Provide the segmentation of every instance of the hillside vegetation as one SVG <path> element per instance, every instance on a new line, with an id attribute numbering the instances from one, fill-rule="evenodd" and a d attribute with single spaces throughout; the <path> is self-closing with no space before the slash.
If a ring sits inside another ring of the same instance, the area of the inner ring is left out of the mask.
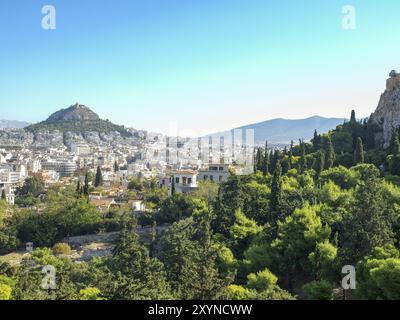
<path id="1" fill-rule="evenodd" d="M 46 191 L 40 181 L 28 181 L 25 186 L 17 191 L 17 203 L 29 197 L 34 207 L 8 208 L 3 201 L 0 206 L 0 251 L 5 254 L 22 247 L 27 241 L 33 241 L 37 249 L 26 255 L 19 266 L 12 266 L 7 263 L 0 264 L 0 297 L 7 299 L 79 299 L 83 300 L 180 299 L 290 300 L 295 299 L 309 299 L 326 300 L 350 298 L 400 300 L 400 146 L 398 130 L 394 132 L 390 148 L 386 150 L 375 144 L 374 135 L 380 130 L 367 121 L 357 122 L 353 111 L 350 121 L 323 136 L 316 133 L 311 143 L 299 143 L 283 150 L 258 149 L 255 155 L 255 173 L 246 176 L 231 175 L 228 181 L 219 185 L 212 182 L 201 183 L 198 190 L 191 194 L 170 194 L 153 180 L 132 179 L 127 191 L 118 199 L 126 205 L 102 215 L 87 200 L 90 178 L 87 174 L 84 186 L 71 186 L 66 189 L 54 187 Z M 120 231 L 112 256 L 96 258 L 88 262 L 75 263 L 62 252 L 69 252 L 68 246 L 58 244 L 64 237 L 103 231 Z M 345 294 L 341 287 L 343 266 L 355 266 L 357 288 Z M 40 270 L 45 264 L 56 267 L 56 289 L 44 290 L 41 286 L 43 276 Z M 143 198 L 149 210 L 136 216 L 132 215 L 128 202 L 139 195 Z M 148 241 L 140 242 L 137 225 L 150 227 L 152 231 Z M 101 190 L 101 170 L 95 180 L 96 190 Z M 167 227 L 163 233 L 157 233 L 157 226 Z"/>

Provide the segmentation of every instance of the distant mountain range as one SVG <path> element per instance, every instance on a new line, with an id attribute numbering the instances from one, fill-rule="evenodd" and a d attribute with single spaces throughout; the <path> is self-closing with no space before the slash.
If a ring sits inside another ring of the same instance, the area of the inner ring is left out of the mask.
<path id="1" fill-rule="evenodd" d="M 23 128 L 29 132 L 35 133 L 39 131 L 54 131 L 78 133 L 91 132 L 105 133 L 118 132 L 125 137 L 129 137 L 133 135 L 123 126 L 117 125 L 112 123 L 108 120 L 103 120 L 94 112 L 89 108 L 81 104 L 77 103 L 67 108 L 59 110 L 48 117 L 46 121 L 30 125 L 28 122 L 0 120 L 0 128 Z M 229 131 L 212 134 L 207 136 L 220 136 L 238 129 L 244 132 L 248 129 L 254 129 L 255 144 L 264 144 L 266 140 L 272 145 L 284 145 L 289 144 L 291 140 L 298 141 L 298 139 L 310 140 L 313 136 L 314 130 L 316 130 L 320 133 L 325 133 L 335 128 L 344 122 L 345 118 L 329 118 L 318 116 L 315 116 L 304 119 L 291 120 L 279 118 L 239 127 Z"/>
<path id="2" fill-rule="evenodd" d="M 48 117 L 48 119 L 42 122 L 28 126 L 24 129 L 30 132 L 35 133 L 39 131 L 53 131 L 57 130 L 61 132 L 81 133 L 90 132 L 106 133 L 115 132 L 119 132 L 121 136 L 128 137 L 132 135 L 124 126 L 117 125 L 112 123 L 108 120 L 103 120 L 94 112 L 89 108 L 81 104 L 77 103 L 68 108 L 59 110 Z"/>
<path id="3" fill-rule="evenodd" d="M 333 129 L 338 125 L 343 124 L 345 120 L 344 118 L 327 118 L 319 116 L 315 116 L 304 119 L 298 119 L 294 120 L 284 119 L 273 119 L 258 123 L 248 125 L 233 129 L 231 132 L 238 129 L 244 132 L 248 129 L 254 129 L 254 136 L 255 144 L 264 144 L 267 139 L 270 144 L 279 145 L 284 145 L 289 144 L 291 140 L 298 141 L 298 139 L 310 140 L 313 136 L 315 129 L 319 133 L 325 133 Z M 226 132 L 219 133 L 213 134 L 210 136 L 218 136 L 228 133 Z"/>
<path id="4" fill-rule="evenodd" d="M 8 120 L 0 120 L 0 129 L 6 129 L 10 128 L 21 129 L 30 125 L 30 123 L 22 121 Z"/>

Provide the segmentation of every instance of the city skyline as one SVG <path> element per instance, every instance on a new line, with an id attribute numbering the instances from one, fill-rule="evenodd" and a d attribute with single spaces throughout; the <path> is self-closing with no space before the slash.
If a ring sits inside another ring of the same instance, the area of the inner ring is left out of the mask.
<path id="1" fill-rule="evenodd" d="M 193 136 L 226 130 L 275 118 L 298 119 L 317 115 L 329 117 L 348 117 L 351 109 L 356 109 L 358 118 L 365 117 L 374 111 L 383 90 L 382 82 L 398 64 L 396 53 L 399 45 L 391 41 L 400 30 L 395 22 L 397 2 L 390 1 L 384 5 L 353 1 L 357 22 L 354 30 L 342 29 L 343 8 L 346 4 L 339 0 L 328 3 L 311 1 L 295 4 L 288 1 L 235 1 L 204 2 L 156 1 L 120 1 L 116 4 L 106 0 L 100 5 L 88 0 L 83 4 L 76 1 L 50 1 L 57 11 L 57 29 L 44 31 L 41 26 L 43 2 L 3 1 L 0 15 L 1 39 L 0 64 L 3 70 L 0 79 L 0 90 L 5 107 L 0 109 L 0 119 L 40 122 L 59 109 L 65 108 L 78 101 L 90 107 L 103 118 L 128 127 L 166 133 L 174 122 L 182 135 Z"/>

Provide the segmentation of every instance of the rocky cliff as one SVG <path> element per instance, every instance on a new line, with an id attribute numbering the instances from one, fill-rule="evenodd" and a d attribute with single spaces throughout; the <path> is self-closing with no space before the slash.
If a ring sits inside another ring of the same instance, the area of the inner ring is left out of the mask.
<path id="1" fill-rule="evenodd" d="M 98 115 L 89 108 L 84 105 L 82 105 L 78 103 L 75 104 L 66 109 L 62 109 L 54 113 L 46 120 L 47 122 L 66 121 L 72 121 L 93 120 L 98 120 L 100 119 Z"/>
<path id="2" fill-rule="evenodd" d="M 392 71 L 389 76 L 389 78 L 386 83 L 386 88 L 385 92 L 381 95 L 378 107 L 372 116 L 374 122 L 380 127 L 381 131 L 376 136 L 376 142 L 386 148 L 389 146 L 392 134 L 392 132 L 400 127 L 400 74 L 395 71 Z"/>

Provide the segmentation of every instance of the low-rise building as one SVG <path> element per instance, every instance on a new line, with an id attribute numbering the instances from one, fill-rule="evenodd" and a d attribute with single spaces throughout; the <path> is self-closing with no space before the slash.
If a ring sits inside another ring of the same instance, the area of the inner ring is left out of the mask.
<path id="1" fill-rule="evenodd" d="M 131 201 L 131 206 L 133 210 L 134 213 L 142 212 L 146 211 L 146 208 L 145 203 L 143 197 L 141 197 L 139 196 Z"/>
<path id="2" fill-rule="evenodd" d="M 0 192 L 2 193 L 4 190 L 5 198 L 5 199 L 9 206 L 10 204 L 11 206 L 15 204 L 15 200 L 14 187 L 11 185 L 4 185 Z"/>
<path id="3" fill-rule="evenodd" d="M 170 176 L 171 178 L 170 182 L 168 186 L 169 192 L 171 195 L 173 186 L 174 184 L 176 194 L 177 193 L 189 193 L 195 191 L 197 188 L 197 172 L 193 170 L 178 170 L 180 171 L 175 171 L 171 172 Z"/>
<path id="4" fill-rule="evenodd" d="M 70 161 L 50 160 L 43 160 L 41 163 L 42 170 L 51 171 L 55 171 L 59 173 L 60 177 L 65 177 L 72 176 L 76 170 L 77 168 L 76 164 L 75 163 Z"/>
<path id="5" fill-rule="evenodd" d="M 71 149 L 70 147 L 71 153 L 73 153 L 79 156 L 85 155 L 89 155 L 91 153 L 91 149 L 90 146 L 84 143 L 76 142 L 75 142 L 71 144 Z"/>
<path id="6" fill-rule="evenodd" d="M 198 177 L 199 181 L 208 181 L 206 180 L 217 182 L 219 183 L 227 181 L 230 173 L 229 172 L 230 165 L 228 164 L 208 164 L 207 166 L 199 170 L 199 174 Z"/>

